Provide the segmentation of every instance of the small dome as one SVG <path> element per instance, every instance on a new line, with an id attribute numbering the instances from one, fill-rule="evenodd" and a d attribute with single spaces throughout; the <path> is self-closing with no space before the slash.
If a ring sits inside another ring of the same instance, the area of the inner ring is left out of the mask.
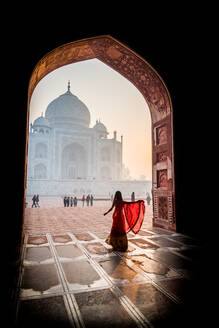
<path id="1" fill-rule="evenodd" d="M 103 132 L 108 134 L 107 129 L 105 125 L 99 121 L 96 121 L 96 123 L 93 128 L 99 132 Z"/>
<path id="2" fill-rule="evenodd" d="M 50 123 L 49 122 L 45 117 L 41 116 L 39 117 L 34 121 L 33 126 L 34 127 L 39 127 L 37 126 L 42 127 L 50 127 Z"/>
<path id="3" fill-rule="evenodd" d="M 104 124 L 99 121 L 101 120 L 97 121 L 96 122 L 96 123 L 93 128 L 95 130 L 98 132 L 100 137 L 102 137 L 106 138 L 109 133 L 108 133 L 107 129 Z"/>

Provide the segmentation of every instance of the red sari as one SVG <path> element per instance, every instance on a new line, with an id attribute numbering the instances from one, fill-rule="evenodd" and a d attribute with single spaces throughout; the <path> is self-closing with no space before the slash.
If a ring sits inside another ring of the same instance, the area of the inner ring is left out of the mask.
<path id="1" fill-rule="evenodd" d="M 118 201 L 115 206 L 115 210 L 114 210 L 112 218 L 113 218 L 113 222 L 110 234 L 105 241 L 109 244 L 112 245 L 114 250 L 125 251 L 127 250 L 128 246 L 127 234 L 130 230 L 136 234 L 140 229 L 144 218 L 145 210 L 144 200 L 138 200 L 140 201 L 132 202 Z"/>

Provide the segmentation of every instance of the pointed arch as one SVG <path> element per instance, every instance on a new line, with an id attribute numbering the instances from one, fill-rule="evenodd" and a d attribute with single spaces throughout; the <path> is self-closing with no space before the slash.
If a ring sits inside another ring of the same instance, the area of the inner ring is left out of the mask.
<path id="1" fill-rule="evenodd" d="M 176 229 L 175 204 L 175 190 L 173 140 L 173 134 L 172 103 L 168 90 L 163 80 L 152 66 L 142 57 L 122 43 L 109 35 L 104 35 L 65 44 L 53 50 L 44 56 L 37 64 L 34 69 L 30 79 L 28 93 L 28 109 L 27 116 L 29 119 L 29 103 L 34 89 L 40 80 L 47 74 L 60 67 L 80 61 L 96 58 L 112 68 L 133 83 L 142 94 L 150 109 L 152 124 L 152 183 L 153 208 L 154 216 L 152 225 L 175 231 Z"/>
<path id="2" fill-rule="evenodd" d="M 46 179 L 47 177 L 47 170 L 46 166 L 42 163 L 40 163 L 34 166 L 34 178 L 37 179 Z"/>
<path id="3" fill-rule="evenodd" d="M 79 144 L 75 143 L 71 143 L 69 144 L 63 148 L 62 153 L 62 178 L 65 179 L 84 179 L 87 177 L 86 156 L 86 152 L 84 148 L 84 147 Z"/>

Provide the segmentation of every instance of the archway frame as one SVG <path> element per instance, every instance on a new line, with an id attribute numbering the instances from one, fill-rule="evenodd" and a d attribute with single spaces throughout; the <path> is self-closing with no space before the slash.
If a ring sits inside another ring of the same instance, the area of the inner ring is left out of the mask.
<path id="1" fill-rule="evenodd" d="M 36 86 L 42 78 L 57 68 L 70 64 L 96 58 L 116 71 L 126 78 L 140 91 L 148 105 L 151 114 L 152 126 L 152 186 L 153 208 L 153 226 L 160 227 L 176 232 L 175 201 L 174 155 L 173 148 L 173 112 L 171 98 L 165 83 L 153 67 L 142 57 L 122 43 L 109 35 L 103 35 L 64 44 L 58 47 L 45 55 L 37 64 L 33 70 L 30 80 L 28 90 L 28 98 L 26 140 L 25 175 L 25 185 L 26 187 L 27 171 L 28 128 L 29 123 L 30 99 Z"/>

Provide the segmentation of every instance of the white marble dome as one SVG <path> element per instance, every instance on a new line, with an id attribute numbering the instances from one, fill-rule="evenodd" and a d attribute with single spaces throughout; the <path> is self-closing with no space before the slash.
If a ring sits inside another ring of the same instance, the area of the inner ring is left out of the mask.
<path id="1" fill-rule="evenodd" d="M 90 121 L 90 114 L 89 110 L 85 104 L 76 96 L 71 93 L 70 88 L 70 84 L 68 84 L 68 88 L 67 92 L 61 95 L 52 101 L 47 107 L 45 114 L 46 119 L 48 119 L 51 123 L 55 124 L 64 123 L 78 125 L 86 127 L 89 127 Z"/>

